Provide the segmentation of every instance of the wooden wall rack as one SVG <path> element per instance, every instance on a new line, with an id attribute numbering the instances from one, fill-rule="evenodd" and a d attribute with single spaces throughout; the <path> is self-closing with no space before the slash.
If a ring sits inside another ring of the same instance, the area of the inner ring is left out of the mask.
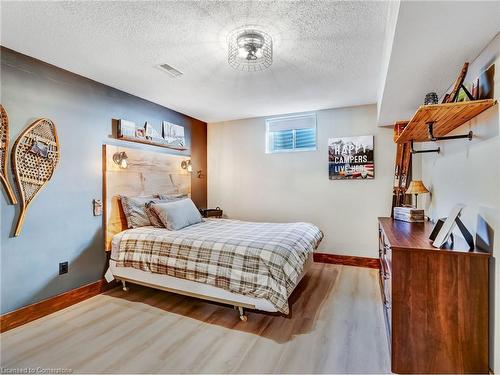
<path id="1" fill-rule="evenodd" d="M 469 130 L 468 134 L 447 136 L 448 133 L 469 121 L 487 109 L 497 104 L 496 100 L 492 99 L 481 100 L 420 106 L 416 112 L 396 140 L 396 143 L 400 143 L 411 142 L 411 153 L 438 152 L 441 150 L 439 149 L 416 151 L 413 148 L 413 142 L 424 142 L 457 139 L 472 139 L 473 132 Z"/>

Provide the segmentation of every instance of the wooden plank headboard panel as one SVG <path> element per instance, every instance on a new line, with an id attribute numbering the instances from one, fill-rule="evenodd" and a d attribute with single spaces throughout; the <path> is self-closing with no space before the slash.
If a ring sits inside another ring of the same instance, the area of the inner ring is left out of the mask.
<path id="1" fill-rule="evenodd" d="M 105 251 L 111 251 L 111 239 L 115 234 L 127 229 L 125 217 L 119 199 L 119 195 L 139 196 L 163 193 L 180 193 L 191 194 L 191 174 L 185 170 L 181 168 L 181 161 L 190 159 L 188 156 L 151 152 L 138 149 L 112 145 L 103 145 L 103 183 L 104 227 Z M 126 152 L 128 159 L 128 167 L 123 169 L 113 162 L 113 155 L 118 152 Z"/>

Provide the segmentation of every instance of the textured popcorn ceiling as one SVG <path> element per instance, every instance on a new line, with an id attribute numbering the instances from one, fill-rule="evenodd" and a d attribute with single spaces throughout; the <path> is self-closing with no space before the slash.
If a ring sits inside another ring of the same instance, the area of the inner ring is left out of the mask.
<path id="1" fill-rule="evenodd" d="M 376 102 L 379 83 L 387 6 L 386 2 L 276 1 L 217 2 L 213 1 L 187 2 L 11 2 L 1 1 L 1 45 L 171 108 L 208 122 L 343 106 L 359 105 Z M 274 38 L 274 62 L 271 68 L 263 72 L 241 72 L 233 70 L 228 64 L 226 38 L 230 31 L 246 24 L 258 24 Z M 167 63 L 185 74 L 181 78 L 173 79 L 154 66 Z"/>

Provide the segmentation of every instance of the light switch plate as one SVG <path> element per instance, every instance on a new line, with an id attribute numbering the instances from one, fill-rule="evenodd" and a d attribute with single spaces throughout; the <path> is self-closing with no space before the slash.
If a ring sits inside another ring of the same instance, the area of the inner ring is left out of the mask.
<path id="1" fill-rule="evenodd" d="M 94 199 L 93 202 L 93 215 L 96 216 L 101 216 L 102 214 L 102 201 L 100 200 Z"/>

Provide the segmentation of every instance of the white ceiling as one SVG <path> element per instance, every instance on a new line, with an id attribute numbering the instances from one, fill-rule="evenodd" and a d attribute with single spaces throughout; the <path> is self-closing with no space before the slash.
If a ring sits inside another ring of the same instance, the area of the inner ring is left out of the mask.
<path id="1" fill-rule="evenodd" d="M 386 79 L 382 83 L 382 94 L 379 98 L 378 107 L 379 116 L 378 125 L 390 125 L 399 120 L 408 120 L 419 105 L 423 104 L 425 94 L 434 90 L 439 96 L 443 95 L 455 80 L 465 61 L 472 62 L 500 30 L 500 1 L 482 2 L 478 1 L 456 2 L 404 2 L 400 3 L 397 22 L 393 31 L 392 49 L 389 54 Z M 386 42 L 386 48 L 392 44 Z"/>
<path id="2" fill-rule="evenodd" d="M 377 102 L 387 7 L 387 2 L 277 1 L 237 1 L 91 2 L 1 2 L 1 45 L 208 122 L 371 103 Z M 230 31 L 246 24 L 258 24 L 274 38 L 274 62 L 271 68 L 263 72 L 241 72 L 233 70 L 227 63 L 226 38 Z M 166 62 L 185 74 L 181 78 L 172 79 L 154 66 Z M 457 24 L 457 28 L 467 29 L 467 25 Z"/>

